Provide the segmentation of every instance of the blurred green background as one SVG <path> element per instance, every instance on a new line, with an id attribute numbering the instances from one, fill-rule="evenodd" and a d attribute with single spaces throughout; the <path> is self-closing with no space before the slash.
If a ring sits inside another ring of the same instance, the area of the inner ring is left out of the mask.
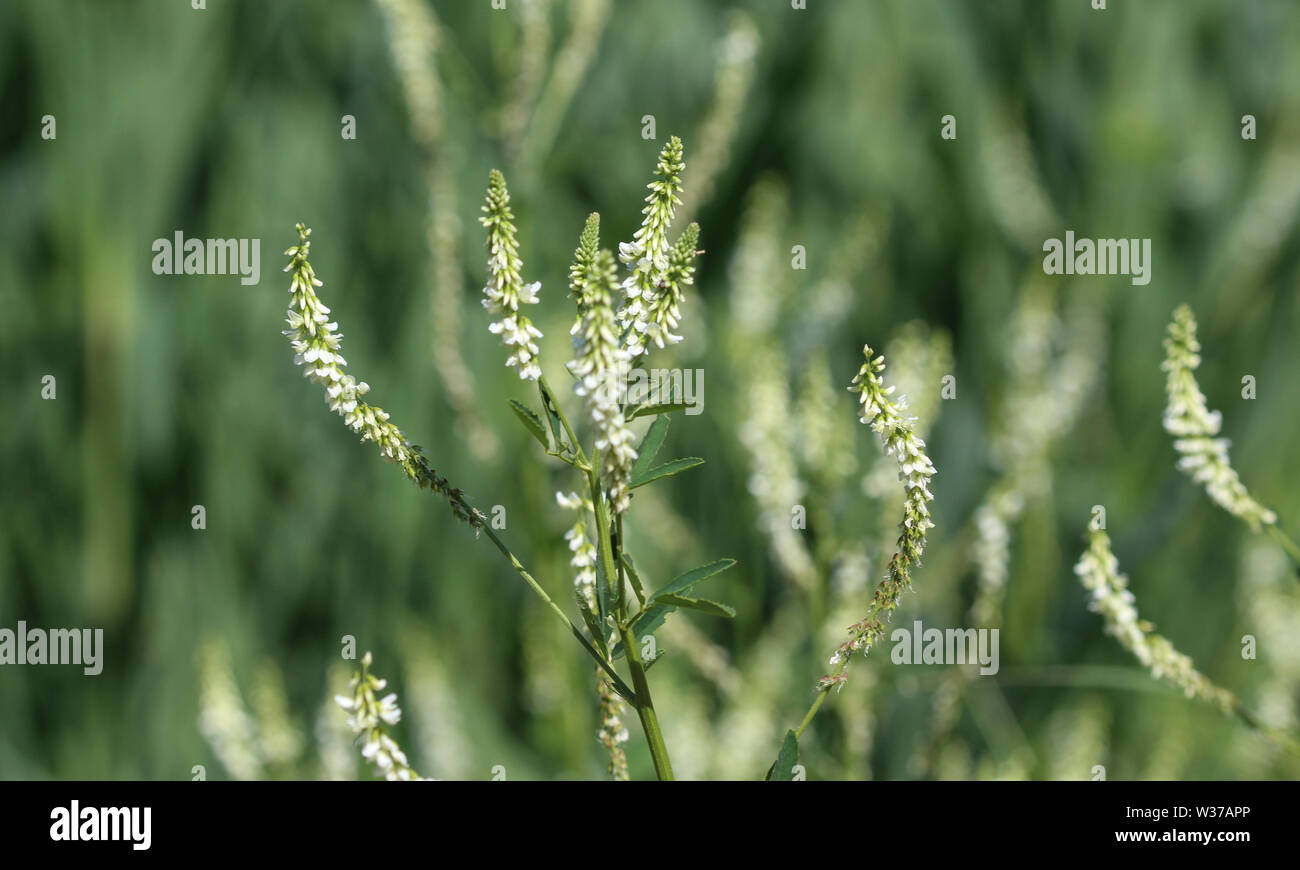
<path id="1" fill-rule="evenodd" d="M 280 330 L 288 297 L 283 252 L 298 220 L 314 227 L 312 258 L 355 373 L 438 468 L 485 510 L 506 506 L 505 540 L 576 618 L 558 491 L 580 488 L 570 469 L 543 456 L 505 404 L 537 398 L 508 368 L 478 302 L 486 267 L 478 211 L 489 168 L 501 167 L 511 184 L 527 280 L 540 280 L 544 368 L 552 385 L 567 384 L 568 262 L 587 212 L 601 211 L 605 245 L 631 239 L 658 149 L 674 133 L 686 141 L 684 212 L 701 223 L 703 254 L 678 345 L 650 362 L 705 371 L 704 414 L 675 417 L 664 454 L 705 457 L 704 467 L 639 491 L 628 519 L 629 548 L 653 585 L 721 555 L 740 560 L 709 592 L 739 610 L 734 622 L 678 613 L 657 636 L 666 656 L 649 674 L 679 777 L 760 778 L 885 568 L 900 494 L 846 387 L 870 342 L 908 393 L 938 469 L 930 544 L 898 624 L 1002 626 L 1000 674 L 969 681 L 958 668 L 893 665 L 884 648 L 857 660 L 802 742 L 809 778 L 1061 778 L 1211 778 L 1296 777 L 1298 764 L 1230 719 L 1158 685 L 1106 634 L 1073 573 L 1092 506 L 1100 505 L 1143 616 L 1269 723 L 1295 729 L 1300 678 L 1300 587 L 1279 547 L 1219 510 L 1180 472 L 1162 424 L 1162 333 L 1175 304 L 1190 302 L 1201 324 L 1203 390 L 1224 416 L 1235 467 L 1293 536 L 1300 531 L 1300 415 L 1296 414 L 1300 180 L 1300 6 L 1289 0 L 1151 0 L 1094 11 L 1085 0 L 831 2 L 771 0 L 545 0 L 402 2 L 88 2 L 31 0 L 0 5 L 0 346 L 5 417 L 0 455 L 0 626 L 103 627 L 104 673 L 38 666 L 0 668 L 0 776 L 7 778 L 191 778 L 367 777 L 329 700 L 350 674 L 339 640 L 351 634 L 397 690 L 406 714 L 397 734 L 422 773 L 444 779 L 603 777 L 591 662 L 492 548 L 350 435 L 295 366 Z M 1069 228 L 1079 236 L 1152 238 L 1152 280 L 1044 277 L 1040 245 Z M 154 276 L 152 241 L 185 236 L 262 239 L 259 285 L 230 276 Z M 652 774 L 635 715 L 627 714 L 633 776 Z M 789 529 L 792 505 L 807 507 L 808 529 Z M 1244 114 L 1257 117 L 1258 139 L 1241 139 Z M 956 116 L 957 139 L 939 137 L 944 114 Z M 1243 635 L 1258 639 L 1258 659 L 1242 659 Z M 41 399 L 43 376 L 57 377 L 57 399 Z M 940 377 L 951 374 L 957 398 L 940 400 Z M 206 507 L 207 529 L 190 528 L 194 504 Z M 1257 399 L 1241 399 L 1242 376 L 1257 379 Z M 356 140 L 340 136 L 342 115 L 355 116 Z M 57 139 L 40 137 L 44 115 L 56 117 Z"/>

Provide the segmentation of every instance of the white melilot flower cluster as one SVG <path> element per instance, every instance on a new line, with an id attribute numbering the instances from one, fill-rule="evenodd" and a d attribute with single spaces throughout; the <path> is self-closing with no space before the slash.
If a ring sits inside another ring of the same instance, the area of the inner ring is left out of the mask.
<path id="1" fill-rule="evenodd" d="M 387 459 L 400 465 L 410 479 L 422 488 L 429 488 L 447 498 L 455 517 L 477 527 L 483 517 L 467 505 L 460 490 L 454 488 L 431 468 L 423 455 L 389 419 L 388 412 L 361 400 L 370 388 L 344 372 L 346 361 L 339 352 L 342 337 L 337 323 L 328 319 L 330 311 L 317 296 L 314 288 L 323 286 L 308 260 L 311 230 L 298 223 L 299 244 L 284 251 L 292 259 L 283 271 L 292 273 L 290 292 L 292 297 L 287 315 L 288 329 L 281 332 L 290 339 L 296 364 L 305 366 L 304 374 L 313 382 L 325 385 L 327 403 L 363 441 L 373 441 Z"/>
<path id="2" fill-rule="evenodd" d="M 849 388 L 860 394 L 860 420 L 871 428 L 881 440 L 887 455 L 894 457 L 899 466 L 899 480 L 904 482 L 905 496 L 904 517 L 900 527 L 903 531 L 899 539 L 899 551 L 911 562 L 917 562 L 923 550 L 926 530 L 933 528 L 927 503 L 934 498 L 929 489 L 929 480 L 937 472 L 924 449 L 926 443 L 914 433 L 916 418 L 901 415 L 908 408 L 904 399 L 896 403 L 888 398 L 896 389 L 892 386 L 886 387 L 880 377 L 884 370 L 885 362 L 883 355 L 872 358 L 872 348 L 864 347 L 865 362 Z"/>
<path id="3" fill-rule="evenodd" d="M 350 684 L 353 693 L 351 697 L 340 695 L 335 697 L 336 703 L 350 714 L 346 723 L 361 739 L 363 758 L 375 765 L 378 772 L 390 781 L 412 781 L 424 779 L 409 767 L 406 755 L 386 731 L 384 725 L 396 725 L 402 717 L 395 692 L 377 699 L 375 694 L 387 687 L 387 681 L 373 676 L 369 671 L 372 660 L 371 652 L 366 652 L 362 660 L 362 668 L 353 678 Z"/>
<path id="4" fill-rule="evenodd" d="M 498 170 L 491 170 L 485 206 L 481 207 L 485 215 L 478 220 L 488 229 L 488 281 L 484 288 L 483 306 L 489 313 L 505 315 L 489 326 L 491 333 L 501 336 L 502 344 L 513 349 L 506 364 L 517 370 L 521 379 L 536 380 L 541 376 L 538 345 L 534 341 L 543 335 L 520 310 L 521 304 L 536 304 L 540 281 L 525 285 L 521 277 L 522 261 L 519 256 L 509 194 L 504 177 Z"/>
<path id="5" fill-rule="evenodd" d="M 1074 568 L 1085 588 L 1093 594 L 1089 609 L 1102 615 L 1106 623 L 1106 629 L 1148 669 L 1156 679 L 1162 679 L 1182 689 L 1187 697 L 1200 699 L 1217 707 L 1224 712 L 1231 712 L 1239 704 L 1233 694 L 1215 685 L 1195 669 L 1190 658 L 1176 650 L 1166 638 L 1154 633 L 1154 626 L 1140 618 L 1126 577 L 1119 573 L 1118 562 L 1111 549 L 1109 537 L 1103 531 L 1091 531 L 1089 547 Z"/>
<path id="6" fill-rule="evenodd" d="M 610 758 L 606 769 L 614 781 L 628 781 L 630 777 L 624 745 L 629 741 L 629 733 L 622 720 L 625 705 L 614 689 L 607 675 L 597 667 L 597 678 L 600 707 L 601 726 L 597 734 L 597 741 L 608 750 Z"/>
<path id="7" fill-rule="evenodd" d="M 626 330 L 625 347 L 630 358 L 634 359 L 648 350 L 647 338 L 662 348 L 666 342 L 678 340 L 668 331 L 676 324 L 675 305 L 657 306 L 656 302 L 670 267 L 670 245 L 668 236 L 682 188 L 680 176 L 685 167 L 681 140 L 675 136 L 662 148 L 656 170 L 656 179 L 647 186 L 651 192 L 645 199 L 644 219 L 632 242 L 619 245 L 619 257 L 632 271 L 623 283 L 624 301 L 618 313 L 619 324 Z"/>
<path id="8" fill-rule="evenodd" d="M 1229 440 L 1217 437 L 1222 425 L 1221 413 L 1208 411 L 1206 398 L 1197 384 L 1194 373 L 1201 361 L 1199 343 L 1196 337 L 1196 322 L 1189 307 L 1183 304 L 1175 312 L 1164 343 L 1167 354 L 1161 368 L 1167 372 L 1167 405 L 1164 417 L 1164 429 L 1175 437 L 1174 446 L 1180 457 L 1176 466 L 1205 487 L 1212 500 L 1231 513 L 1247 522 L 1253 530 L 1276 523 L 1276 515 L 1251 497 L 1230 463 L 1228 454 Z"/>
<path id="9" fill-rule="evenodd" d="M 908 408 L 916 419 L 914 429 L 918 437 L 924 438 L 940 413 L 942 379 L 953 372 L 951 339 L 945 331 L 932 329 L 924 321 L 916 320 L 903 325 L 891 340 L 886 355 L 891 361 L 892 379 L 902 399 L 906 399 Z M 877 499 L 885 497 L 896 485 L 898 469 L 888 456 L 881 456 L 864 475 L 862 483 L 863 492 Z"/>
<path id="10" fill-rule="evenodd" d="M 632 466 L 637 456 L 632 432 L 628 427 L 620 404 L 619 385 L 628 368 L 628 351 L 619 345 L 618 330 L 613 305 L 613 293 L 617 286 L 617 265 L 610 251 L 601 250 L 594 259 L 583 293 L 580 324 L 574 336 L 575 358 L 569 367 L 576 380 L 573 391 L 586 400 L 588 414 L 596 434 L 595 446 L 602 456 L 601 476 L 615 513 L 622 513 L 630 504 L 629 484 Z"/>
<path id="11" fill-rule="evenodd" d="M 683 288 L 694 283 L 694 260 L 699 237 L 699 225 L 691 222 L 668 253 L 668 265 L 657 285 L 657 294 L 648 304 L 647 334 L 659 348 L 682 341 L 682 336 L 673 333 L 681 318 L 680 304 L 683 298 Z"/>
<path id="12" fill-rule="evenodd" d="M 910 569 L 920 563 L 928 529 L 933 528 L 928 506 L 933 497 L 928 484 L 936 470 L 925 451 L 925 443 L 913 430 L 914 419 L 903 415 L 906 405 L 902 400 L 896 403 L 889 398 L 896 388 L 885 385 L 881 377 L 885 367 L 884 356 L 875 356 L 870 346 L 866 346 L 863 353 L 866 360 L 849 389 L 860 394 L 860 418 L 880 439 L 887 455 L 894 457 L 899 467 L 899 478 L 904 485 L 905 496 L 897 550 L 890 561 L 886 576 L 877 587 L 867 617 L 849 628 L 850 639 L 840 646 L 829 662 L 838 668 L 836 672 L 823 677 L 817 685 L 820 690 L 843 685 L 846 678 L 844 670 L 852 653 L 859 650 L 867 653 L 885 633 L 883 621 L 891 618 L 903 592 L 911 588 Z"/>
<path id="13" fill-rule="evenodd" d="M 567 495 L 561 492 L 556 492 L 557 503 L 562 507 L 577 511 L 578 515 L 574 525 L 565 534 L 565 538 L 573 555 L 569 565 L 575 568 L 574 584 L 578 593 L 586 602 L 589 609 L 594 612 L 598 609 L 595 593 L 597 580 L 596 568 L 597 562 L 597 549 L 587 532 L 586 518 L 588 510 L 594 510 L 590 501 L 572 492 Z"/>
<path id="14" fill-rule="evenodd" d="M 381 411 L 377 414 L 359 398 L 369 391 L 368 383 L 357 381 L 343 371 L 346 361 L 339 351 L 343 335 L 337 332 L 338 323 L 327 318 L 331 310 L 317 298 L 314 288 L 323 286 L 307 259 L 310 248 L 310 230 L 299 224 L 300 244 L 285 250 L 291 261 L 284 271 L 292 272 L 290 291 L 293 297 L 287 314 L 288 329 L 281 332 L 291 340 L 296 365 L 306 365 L 305 375 L 314 382 L 325 384 L 330 409 L 342 416 L 349 427 L 362 435 L 363 440 L 373 440 L 380 445 L 387 457 L 399 462 L 406 458 L 404 439 L 394 439 L 386 426 L 389 415 Z"/>

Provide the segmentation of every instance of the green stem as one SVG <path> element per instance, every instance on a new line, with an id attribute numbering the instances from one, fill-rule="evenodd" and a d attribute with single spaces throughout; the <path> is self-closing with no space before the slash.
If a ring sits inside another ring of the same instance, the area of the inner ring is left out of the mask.
<path id="1" fill-rule="evenodd" d="M 828 689 L 823 689 L 818 691 L 818 695 L 796 730 L 796 739 L 801 738 L 804 732 L 809 725 L 824 702 L 830 690 Z"/>
<path id="2" fill-rule="evenodd" d="M 1300 565 L 1300 549 L 1295 542 L 1273 523 L 1266 526 L 1269 533 L 1290 556 L 1297 565 Z"/>
<path id="3" fill-rule="evenodd" d="M 1266 740 L 1288 752 L 1294 756 L 1300 759 L 1300 741 L 1287 732 L 1272 727 L 1263 723 L 1252 713 L 1242 705 L 1240 701 L 1236 701 L 1233 706 L 1231 712 L 1245 725 Z"/>
<path id="4" fill-rule="evenodd" d="M 611 530 L 607 505 L 600 486 L 598 473 L 594 462 L 589 474 L 592 500 L 596 515 L 598 549 L 601 562 L 608 583 L 615 584 L 615 615 L 625 655 L 631 674 L 636 701 L 632 702 L 641 722 L 657 776 L 662 782 L 674 779 L 668 752 L 662 736 L 640 653 L 640 647 L 627 618 L 625 597 L 621 588 L 623 584 L 622 574 L 616 566 L 613 545 L 615 534 Z"/>
<path id="5" fill-rule="evenodd" d="M 625 620 L 627 616 L 624 601 L 626 594 L 626 570 L 623 558 L 623 519 L 621 514 L 615 514 L 613 536 L 611 544 L 617 572 L 617 588 L 615 612 L 619 614 L 620 620 Z"/>
<path id="6" fill-rule="evenodd" d="M 597 546 L 608 594 L 614 590 L 620 576 L 616 569 L 610 545 L 610 528 L 608 514 L 594 461 L 592 466 L 588 471 L 589 490 L 597 528 Z M 616 618 L 621 616 L 621 611 L 616 607 L 613 612 Z M 601 613 L 602 618 L 607 614 Z"/>
<path id="7" fill-rule="evenodd" d="M 804 731 L 809 725 L 824 702 L 826 695 L 830 692 L 831 685 L 819 690 L 819 694 L 813 703 L 796 731 L 796 738 L 801 737 Z M 877 617 L 883 606 L 877 602 L 872 604 L 863 623 L 868 623 Z M 837 668 L 832 676 L 837 676 L 845 671 L 848 665 L 848 654 Z M 842 683 L 836 684 L 842 686 Z"/>
<path id="8" fill-rule="evenodd" d="M 636 700 L 633 690 L 619 677 L 612 664 L 601 655 L 582 634 L 563 611 L 532 576 L 487 523 L 480 523 L 475 527 L 485 533 L 495 546 L 506 558 L 515 570 L 579 641 L 602 669 L 609 675 L 617 691 L 631 703 L 635 704 Z M 471 515 L 475 515 L 472 508 L 462 497 L 461 502 Z"/>
<path id="9" fill-rule="evenodd" d="M 633 683 L 633 691 L 622 693 L 637 711 L 648 745 L 657 777 L 662 781 L 674 780 L 671 763 L 654 708 L 638 643 L 627 620 L 621 552 L 622 540 L 622 517 L 617 517 L 616 526 L 611 528 L 607 505 L 600 485 L 597 454 L 588 462 L 571 425 L 544 378 L 539 377 L 539 386 L 547 395 L 574 447 L 579 463 L 586 466 L 592 503 L 596 521 L 599 556 L 608 585 L 613 583 L 615 615 Z M 603 659 L 597 655 L 598 662 L 612 674 Z M 573 632 L 590 648 L 575 627 Z M 615 674 L 616 685 L 625 685 Z M 615 547 L 619 550 L 616 558 Z"/>
<path id="10" fill-rule="evenodd" d="M 558 416 L 565 431 L 568 435 L 575 451 L 579 463 L 586 467 L 587 461 L 579 441 L 561 406 L 555 399 L 554 394 L 549 387 L 544 376 L 539 376 L 538 381 L 539 387 L 547 396 L 552 407 Z"/>
<path id="11" fill-rule="evenodd" d="M 629 666 L 637 698 L 636 707 L 650 751 L 657 777 L 661 781 L 673 781 L 674 777 L 667 748 L 661 732 L 640 655 L 639 643 L 629 626 L 620 624 L 620 634 Z"/>

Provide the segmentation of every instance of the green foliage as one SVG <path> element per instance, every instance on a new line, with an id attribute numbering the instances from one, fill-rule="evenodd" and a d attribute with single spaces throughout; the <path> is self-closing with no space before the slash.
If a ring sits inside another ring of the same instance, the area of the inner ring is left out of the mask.
<path id="1" fill-rule="evenodd" d="M 1286 551 L 1227 515 L 1178 469 L 1163 414 L 1162 332 L 1179 304 L 1196 312 L 1202 355 L 1196 383 L 1232 441 L 1232 467 L 1292 538 L 1300 531 L 1300 424 L 1290 387 L 1300 360 L 1297 140 L 1299 5 L 1285 0 L 1113 4 L 887 0 L 790 6 L 757 0 L 645 3 L 551 0 L 539 39 L 518 9 L 449 0 L 340 4 L 221 2 L 200 13 L 184 4 L 54 0 L 0 5 L 0 57 L 9 130 L 0 140 L 0 352 L 9 425 L 0 434 L 0 624 L 103 627 L 106 666 L 96 678 L 59 667 L 0 666 L 0 778 L 75 779 L 235 777 L 204 732 L 200 648 L 219 637 L 252 722 L 278 691 L 302 754 L 261 768 L 263 776 L 365 776 L 347 739 L 334 740 L 343 636 L 373 654 L 407 709 L 393 736 L 425 776 L 485 779 L 499 762 L 514 780 L 605 777 L 592 656 L 611 657 L 609 626 L 574 602 L 568 514 L 555 508 L 555 490 L 586 492 L 570 464 L 539 461 L 535 426 L 555 452 L 575 461 L 568 345 L 579 251 L 616 245 L 639 232 L 645 186 L 673 130 L 688 146 L 675 222 L 701 221 L 703 242 L 669 233 L 664 251 L 682 286 L 680 344 L 647 342 L 656 365 L 707 371 L 706 411 L 672 428 L 659 455 L 707 458 L 707 465 L 636 488 L 623 525 L 631 604 L 685 567 L 732 553 L 740 563 L 706 594 L 735 608 L 734 621 L 686 611 L 652 629 L 660 648 L 650 676 L 665 738 L 680 778 L 754 778 L 783 750 L 830 652 L 864 611 L 894 552 L 902 497 L 892 467 L 872 486 L 881 451 L 843 389 L 866 339 L 884 348 L 917 320 L 948 343 L 956 398 L 942 398 L 924 357 L 889 354 L 887 378 L 906 392 L 942 481 L 923 562 L 894 622 L 1001 627 L 1002 671 L 962 691 L 955 668 L 895 666 L 886 654 L 860 658 L 796 743 L 809 779 L 1086 778 L 1101 763 L 1110 778 L 1297 779 L 1300 767 L 1235 720 L 1164 689 L 1103 631 L 1072 571 L 1092 506 L 1105 506 L 1111 543 L 1149 616 L 1205 676 L 1281 724 L 1300 722 L 1300 669 L 1291 636 L 1300 612 Z M 588 652 L 493 547 L 331 417 L 276 333 L 290 279 L 270 268 L 295 220 L 310 218 L 324 297 L 346 332 L 347 356 L 435 469 L 484 511 L 507 509 L 503 539 L 575 626 Z M 544 281 L 532 318 L 550 388 L 522 382 L 479 305 L 488 276 L 476 207 L 493 166 L 508 176 L 526 279 Z M 1045 277 L 1040 246 L 1069 227 L 1092 236 L 1150 236 L 1155 254 L 1149 286 L 1103 276 Z M 262 240 L 263 279 L 152 274 L 150 243 L 174 233 Z M 628 716 L 630 776 L 655 774 L 637 722 Z M 395 33 L 434 71 L 426 80 L 395 59 Z M 668 407 L 628 409 L 635 444 Z M 282 690 L 255 691 L 267 661 L 281 673 Z M 256 726 L 254 759 L 281 758 Z M 43 114 L 58 116 L 58 139 L 39 138 Z M 956 114 L 958 139 L 940 139 L 940 117 Z M 644 113 L 656 115 L 659 140 L 639 136 Z M 388 10 L 407 11 L 418 25 L 392 29 Z M 1258 140 L 1240 138 L 1244 114 L 1258 119 Z M 357 139 L 338 136 L 342 115 L 356 116 Z M 57 399 L 41 399 L 42 376 L 57 377 Z M 1242 636 L 1258 638 L 1258 657 L 1243 658 Z"/>

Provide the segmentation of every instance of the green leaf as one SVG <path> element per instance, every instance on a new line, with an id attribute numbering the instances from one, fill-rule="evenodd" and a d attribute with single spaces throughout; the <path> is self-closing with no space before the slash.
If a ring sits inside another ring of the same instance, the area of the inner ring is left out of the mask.
<path id="1" fill-rule="evenodd" d="M 684 594 L 697 584 L 737 564 L 734 559 L 726 558 L 698 567 L 679 576 L 649 597 L 644 609 L 633 624 L 632 633 L 638 641 L 647 635 L 651 634 L 663 625 L 668 615 L 680 607 L 729 618 L 736 616 L 734 609 L 718 602 L 693 598 Z M 617 659 L 624 653 L 621 644 L 613 650 L 612 659 Z"/>
<path id="2" fill-rule="evenodd" d="M 539 379 L 538 386 L 544 409 L 547 413 L 557 449 L 564 444 L 563 427 L 561 420 L 553 399 L 548 388 Z"/>
<path id="3" fill-rule="evenodd" d="M 597 616 L 592 611 L 584 595 L 579 592 L 576 596 L 578 607 L 590 634 L 603 657 L 609 659 L 609 652 L 607 648 L 607 641 L 608 631 L 602 631 Z"/>
<path id="4" fill-rule="evenodd" d="M 680 596 L 690 591 L 692 587 L 700 582 L 726 570 L 736 564 L 736 560 L 729 558 L 725 558 L 693 569 L 678 576 L 653 594 L 650 599 L 650 603 L 656 603 L 664 596 Z"/>
<path id="5" fill-rule="evenodd" d="M 664 403 L 642 404 L 627 414 L 627 419 L 631 420 L 642 416 L 661 415 L 683 410 L 684 406 L 681 402 L 662 402 Z"/>
<path id="6" fill-rule="evenodd" d="M 670 605 L 651 605 L 638 616 L 632 628 L 633 635 L 639 642 L 646 636 L 651 634 L 662 626 L 668 614 L 674 611 L 677 607 Z M 609 660 L 615 661 L 625 654 L 621 642 L 615 645 Z"/>
<path id="7" fill-rule="evenodd" d="M 630 687 L 615 673 L 607 673 L 612 685 L 617 693 L 635 707 L 637 703 L 637 699 L 634 690 Z M 602 659 L 600 654 L 576 626 L 570 625 L 571 630 L 573 635 L 598 662 Z"/>
<path id="8" fill-rule="evenodd" d="M 704 459 L 697 457 L 689 457 L 673 460 L 650 469 L 639 476 L 634 466 L 629 488 L 637 488 L 663 477 L 674 475 L 690 468 L 704 464 Z M 658 420 L 666 420 L 668 417 L 659 417 Z"/>
<path id="9" fill-rule="evenodd" d="M 531 409 L 514 399 L 508 399 L 510 407 L 525 427 L 543 447 L 546 451 L 550 449 L 550 444 L 544 427 L 540 418 Z"/>
<path id="10" fill-rule="evenodd" d="M 666 436 L 669 428 L 670 418 L 665 416 L 659 416 L 653 422 L 637 449 L 637 457 L 631 469 L 631 478 L 634 482 L 638 477 L 648 471 Z"/>
<path id="11" fill-rule="evenodd" d="M 625 552 L 621 554 L 623 563 L 627 570 L 629 578 L 636 592 L 638 599 L 644 602 L 645 598 L 645 588 L 641 578 L 635 567 L 630 555 Z"/>
<path id="12" fill-rule="evenodd" d="M 764 780 L 769 781 L 792 781 L 794 776 L 794 768 L 798 762 L 799 754 L 798 740 L 794 730 L 789 730 L 784 739 L 776 761 L 769 770 Z"/>
<path id="13" fill-rule="evenodd" d="M 675 606 L 669 605 L 652 604 L 636 621 L 633 627 L 633 632 L 638 641 L 647 635 L 651 634 L 664 624 L 667 615 L 675 610 Z"/>
<path id="14" fill-rule="evenodd" d="M 657 604 L 667 605 L 694 610 L 727 618 L 735 618 L 736 610 L 728 605 L 705 599 L 699 599 L 675 595 L 662 595 L 655 600 Z"/>

